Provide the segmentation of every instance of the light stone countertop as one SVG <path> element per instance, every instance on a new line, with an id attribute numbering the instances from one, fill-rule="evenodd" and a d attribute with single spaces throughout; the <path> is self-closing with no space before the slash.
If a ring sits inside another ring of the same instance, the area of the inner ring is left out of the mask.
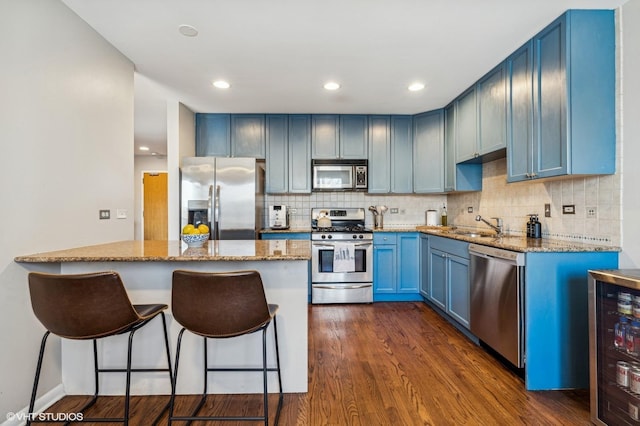
<path id="1" fill-rule="evenodd" d="M 471 236 L 462 234 L 458 234 L 456 230 L 445 230 L 424 226 L 418 226 L 414 229 L 423 233 L 494 247 L 521 252 L 621 252 L 620 247 L 589 244 L 584 243 L 543 238 L 540 239 L 530 238 L 523 236 L 507 235 L 498 237 L 490 232 L 467 229 L 463 231 L 473 232 L 477 232 L 482 236 Z"/>
<path id="2" fill-rule="evenodd" d="M 304 240 L 233 240 L 209 241 L 201 248 L 190 248 L 180 240 L 168 241 L 123 241 L 20 256 L 16 257 L 14 261 L 20 263 L 94 262 L 133 262 L 194 261 L 270 261 L 311 260 L 311 248 L 310 241 Z"/>

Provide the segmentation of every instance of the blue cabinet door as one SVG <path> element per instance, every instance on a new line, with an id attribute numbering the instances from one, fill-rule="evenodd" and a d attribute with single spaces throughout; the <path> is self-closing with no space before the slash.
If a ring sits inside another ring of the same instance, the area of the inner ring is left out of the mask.
<path id="1" fill-rule="evenodd" d="M 507 110 L 507 172 L 509 181 L 514 182 L 528 179 L 533 167 L 533 151 L 532 147 L 533 139 L 533 94 L 532 90 L 533 56 L 533 43 L 529 41 L 510 56 L 506 61 L 508 77 L 507 87 L 509 100 Z"/>
<path id="2" fill-rule="evenodd" d="M 399 233 L 397 236 L 398 258 L 397 256 L 398 270 L 397 293 L 418 293 L 420 289 L 420 268 L 419 264 L 420 258 L 420 239 L 418 233 L 412 232 L 410 233 Z"/>
<path id="3" fill-rule="evenodd" d="M 478 122 L 478 146 L 479 154 L 483 155 L 495 152 L 506 147 L 506 112 L 507 108 L 506 103 L 506 73 L 505 62 L 502 62 L 481 79 L 477 84 Z"/>
<path id="4" fill-rule="evenodd" d="M 419 193 L 424 193 L 443 192 L 444 188 L 444 111 L 441 109 L 414 116 L 413 123 L 414 145 L 414 160 L 413 164 L 414 170 L 414 192 Z"/>
<path id="5" fill-rule="evenodd" d="M 235 114 L 231 116 L 231 124 L 232 128 L 231 137 L 231 153 L 233 157 L 250 157 L 260 159 L 265 159 L 265 116 L 261 114 Z"/>
<path id="6" fill-rule="evenodd" d="M 444 311 L 446 311 L 447 307 L 447 257 L 446 253 L 432 247 L 429 248 L 429 263 L 430 269 L 429 274 L 430 292 L 430 299 L 433 303 Z"/>
<path id="7" fill-rule="evenodd" d="M 338 115 L 312 115 L 312 159 L 334 159 L 339 158 L 339 138 Z"/>
<path id="8" fill-rule="evenodd" d="M 340 158 L 349 159 L 367 159 L 368 145 L 368 117 L 365 115 L 341 115 L 339 121 L 340 128 L 339 133 L 339 148 Z"/>
<path id="9" fill-rule="evenodd" d="M 288 117 L 285 115 L 267 115 L 265 119 L 266 121 L 266 166 L 265 189 L 267 193 L 287 193 L 289 188 L 288 165 L 289 156 L 288 153 Z"/>
<path id="10" fill-rule="evenodd" d="M 396 279 L 397 275 L 396 266 L 396 244 L 390 244 L 388 245 L 374 245 L 374 275 L 373 288 L 374 294 L 387 293 L 396 293 Z"/>
<path id="11" fill-rule="evenodd" d="M 390 154 L 391 178 L 391 185 L 390 192 L 398 194 L 409 193 L 413 193 L 413 138 L 412 131 L 413 121 L 411 116 L 391 116 L 391 120 L 390 124 L 391 128 L 391 150 Z M 377 173 L 374 168 L 373 173 Z M 368 154 L 372 155 L 371 150 Z"/>
<path id="12" fill-rule="evenodd" d="M 469 259 L 453 255 L 449 255 L 447 260 L 448 262 L 448 303 L 447 310 L 450 315 L 468 329 L 469 327 L 470 305 L 469 306 L 470 296 Z"/>
<path id="13" fill-rule="evenodd" d="M 368 182 L 368 193 L 389 193 L 391 189 L 391 150 L 390 127 L 390 117 L 385 115 L 376 116 L 369 116 L 369 131 Z"/>
<path id="14" fill-rule="evenodd" d="M 429 262 L 429 239 L 428 235 L 424 234 L 420 234 L 420 294 L 426 298 L 430 298 L 430 293 L 429 270 L 430 269 Z"/>
<path id="15" fill-rule="evenodd" d="M 456 163 L 463 162 L 478 157 L 479 153 L 477 140 L 478 136 L 477 131 L 477 112 L 476 87 L 474 86 L 467 90 L 455 100 L 456 108 Z"/>
<path id="16" fill-rule="evenodd" d="M 230 114 L 210 114 L 196 113 L 196 156 L 215 156 L 228 157 L 231 155 L 230 118 Z"/>
<path id="17" fill-rule="evenodd" d="M 567 173 L 567 136 L 566 127 L 567 123 L 566 62 L 565 54 L 566 48 L 566 19 L 559 19 L 534 38 L 534 67 L 535 75 L 533 89 L 535 94 L 534 99 L 534 115 L 536 123 L 534 130 L 533 164 L 536 177 L 545 177 L 562 175 Z"/>
<path id="18" fill-rule="evenodd" d="M 311 115 L 291 115 L 288 117 L 289 125 L 288 141 L 289 145 L 288 171 L 289 193 L 311 193 Z"/>

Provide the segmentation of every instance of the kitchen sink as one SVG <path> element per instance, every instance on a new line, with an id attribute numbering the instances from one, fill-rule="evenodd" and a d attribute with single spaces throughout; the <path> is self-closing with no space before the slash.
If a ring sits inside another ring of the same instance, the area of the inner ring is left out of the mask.
<path id="1" fill-rule="evenodd" d="M 469 231 L 455 231 L 452 233 L 459 235 L 465 236 L 473 238 L 496 238 L 499 236 L 495 234 L 490 234 L 477 232 Z"/>

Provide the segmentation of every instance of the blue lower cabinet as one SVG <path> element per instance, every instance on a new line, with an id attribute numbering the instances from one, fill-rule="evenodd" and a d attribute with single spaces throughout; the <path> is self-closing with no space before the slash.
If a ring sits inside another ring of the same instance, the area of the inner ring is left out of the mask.
<path id="1" fill-rule="evenodd" d="M 423 300 L 419 289 L 420 279 L 419 248 L 421 243 L 418 232 L 397 233 L 391 232 L 375 232 L 374 237 L 374 252 L 373 279 L 374 301 L 419 301 Z"/>
<path id="2" fill-rule="evenodd" d="M 428 300 L 435 306 L 466 329 L 469 329 L 470 305 L 470 288 L 468 242 L 434 236 L 429 236 L 429 243 L 427 247 L 427 256 L 422 256 L 427 265 L 423 265 L 423 270 L 426 266 L 426 285 L 428 289 Z"/>

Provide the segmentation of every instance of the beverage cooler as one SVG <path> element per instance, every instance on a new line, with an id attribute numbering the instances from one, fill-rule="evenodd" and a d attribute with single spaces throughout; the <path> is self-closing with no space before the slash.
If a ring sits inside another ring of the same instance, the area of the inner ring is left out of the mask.
<path id="1" fill-rule="evenodd" d="M 640 425 L 640 269 L 635 270 L 613 270 L 589 271 L 590 386 L 591 418 L 593 423 L 601 425 Z"/>

